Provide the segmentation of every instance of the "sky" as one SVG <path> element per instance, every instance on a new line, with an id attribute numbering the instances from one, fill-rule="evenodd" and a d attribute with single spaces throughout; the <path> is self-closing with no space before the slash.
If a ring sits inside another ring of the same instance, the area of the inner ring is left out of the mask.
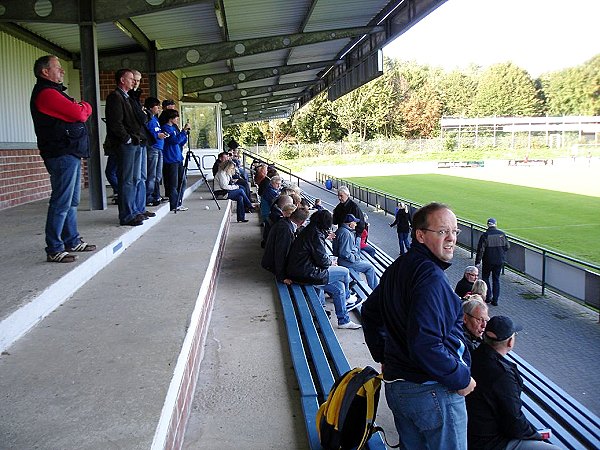
<path id="1" fill-rule="evenodd" d="M 485 67 L 498 63 L 511 61 L 527 71 L 534 79 L 543 73 L 580 65 L 600 53 L 600 0 L 448 0 L 385 48 L 385 56 L 441 67 L 447 70 L 466 67 L 472 63 Z"/>

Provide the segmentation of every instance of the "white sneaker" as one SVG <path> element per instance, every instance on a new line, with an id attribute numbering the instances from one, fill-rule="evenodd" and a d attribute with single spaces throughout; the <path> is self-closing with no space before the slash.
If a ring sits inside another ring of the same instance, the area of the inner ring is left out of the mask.
<path id="1" fill-rule="evenodd" d="M 177 211 L 186 211 L 190 208 L 183 206 L 178 206 L 177 209 Z"/>
<path id="2" fill-rule="evenodd" d="M 347 298 L 346 302 L 346 306 L 348 306 L 352 305 L 356 303 L 358 299 L 356 295 L 355 294 L 351 294 L 350 297 Z"/>
<path id="3" fill-rule="evenodd" d="M 347 311 L 348 312 L 362 305 L 366 300 L 367 299 L 359 299 L 356 303 L 349 305 L 348 304 L 346 309 Z"/>
<path id="4" fill-rule="evenodd" d="M 337 327 L 339 329 L 360 329 L 361 327 L 361 325 L 357 324 L 352 321 L 347 322 L 349 323 L 342 324 L 338 324 Z"/>

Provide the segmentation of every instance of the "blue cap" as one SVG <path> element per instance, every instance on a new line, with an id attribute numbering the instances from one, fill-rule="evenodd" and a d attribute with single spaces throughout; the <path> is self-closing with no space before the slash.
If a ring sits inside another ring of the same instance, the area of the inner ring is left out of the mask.
<path id="1" fill-rule="evenodd" d="M 349 214 L 345 217 L 344 223 L 349 223 L 353 222 L 357 223 L 361 221 L 354 216 L 355 215 Z"/>
<path id="2" fill-rule="evenodd" d="M 495 218 L 489 218 L 487 221 L 487 225 L 490 226 L 496 226 L 497 222 Z"/>

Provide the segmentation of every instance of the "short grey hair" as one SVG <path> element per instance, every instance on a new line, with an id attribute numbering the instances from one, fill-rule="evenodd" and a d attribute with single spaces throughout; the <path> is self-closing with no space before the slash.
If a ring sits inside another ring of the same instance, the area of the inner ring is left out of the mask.
<path id="1" fill-rule="evenodd" d="M 350 192 L 347 186 L 340 186 L 338 189 L 338 193 L 342 192 L 349 196 L 350 196 Z"/>
<path id="2" fill-rule="evenodd" d="M 486 304 L 482 301 L 478 299 L 470 299 L 462 303 L 463 312 L 468 315 L 471 315 L 477 308 L 481 308 L 483 312 L 487 312 L 488 308 Z"/>
<path id="3" fill-rule="evenodd" d="M 281 182 L 282 180 L 280 176 L 276 175 L 272 177 L 270 181 L 271 185 L 273 185 L 278 182 Z"/>
<path id="4" fill-rule="evenodd" d="M 466 274 L 469 273 L 477 273 L 478 275 L 479 271 L 478 268 L 475 266 L 467 266 L 465 269 L 464 273 Z"/>

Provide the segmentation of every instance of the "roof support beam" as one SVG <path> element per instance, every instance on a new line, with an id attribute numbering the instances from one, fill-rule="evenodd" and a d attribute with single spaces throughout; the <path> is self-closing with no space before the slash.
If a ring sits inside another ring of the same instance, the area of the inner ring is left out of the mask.
<path id="1" fill-rule="evenodd" d="M 116 21 L 114 23 L 118 28 L 133 39 L 146 51 L 150 51 L 152 47 L 152 43 L 142 31 L 135 24 L 132 20 L 127 18 L 123 18 Z"/>
<path id="2" fill-rule="evenodd" d="M 382 31 L 383 27 L 355 27 L 314 32 L 283 35 L 260 38 L 210 44 L 190 46 L 161 50 L 157 51 L 157 72 L 163 72 L 218 61 L 269 52 L 299 46 L 353 37 Z M 122 67 L 135 67 L 142 71 L 147 71 L 147 55 L 142 52 L 121 55 L 104 57 L 100 60 L 101 70 L 117 70 Z"/>
<path id="3" fill-rule="evenodd" d="M 232 90 L 210 93 L 198 95 L 196 101 L 201 102 L 226 102 L 230 100 L 237 100 L 244 97 L 250 97 L 272 93 L 272 92 L 286 90 L 300 88 L 314 84 L 316 81 L 307 81 L 305 82 L 291 83 L 254 88 L 236 90 Z"/>
<path id="4" fill-rule="evenodd" d="M 319 61 L 279 67 L 276 66 L 272 67 L 219 74 L 215 74 L 184 78 L 182 82 L 184 94 L 206 90 L 224 86 L 235 85 L 239 83 L 259 80 L 276 76 L 317 69 L 323 67 L 335 65 L 336 60 L 329 60 L 327 61 Z"/>
<path id="5" fill-rule="evenodd" d="M 257 105 L 277 104 L 284 103 L 297 102 L 297 95 L 283 94 L 273 94 L 275 95 L 261 97 L 242 100 L 230 101 L 223 105 L 223 109 L 232 109 Z"/>

